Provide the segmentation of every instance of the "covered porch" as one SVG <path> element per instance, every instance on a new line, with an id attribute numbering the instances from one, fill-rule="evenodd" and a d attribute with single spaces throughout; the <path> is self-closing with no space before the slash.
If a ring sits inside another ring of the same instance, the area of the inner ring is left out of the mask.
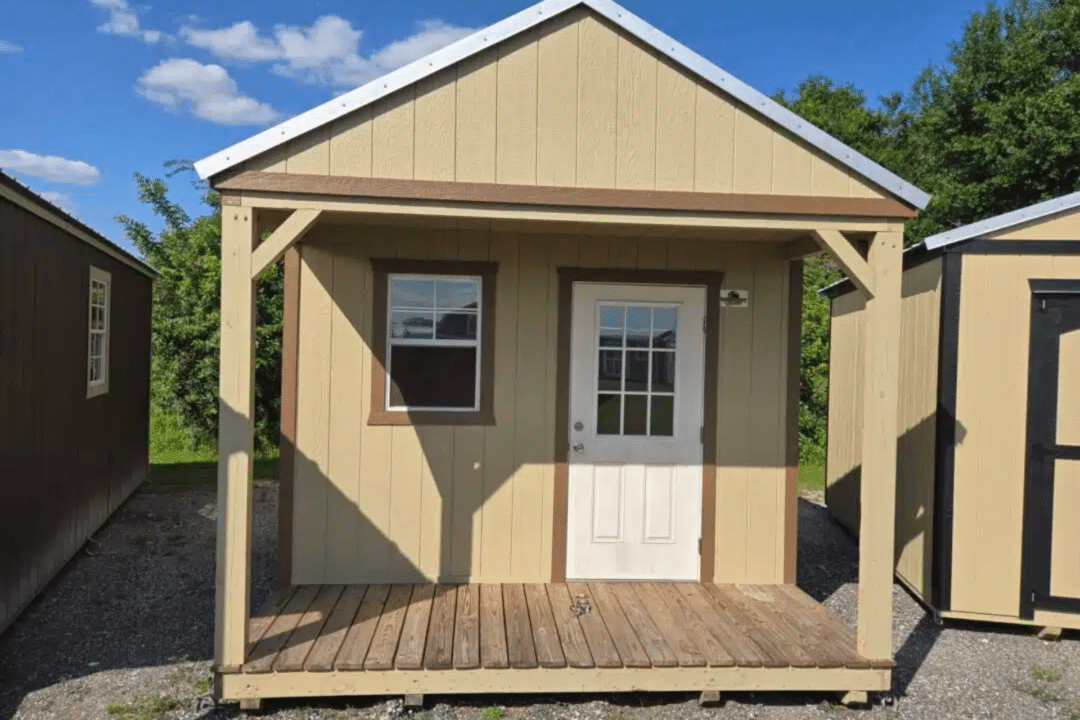
<path id="1" fill-rule="evenodd" d="M 892 660 L 862 657 L 853 630 L 795 586 L 662 583 L 589 583 L 434 585 L 307 585 L 287 588 L 273 596 L 249 621 L 246 659 L 238 671 L 220 675 L 221 690 L 230 698 L 441 693 L 777 690 L 781 689 L 867 691 L 888 688 Z"/>

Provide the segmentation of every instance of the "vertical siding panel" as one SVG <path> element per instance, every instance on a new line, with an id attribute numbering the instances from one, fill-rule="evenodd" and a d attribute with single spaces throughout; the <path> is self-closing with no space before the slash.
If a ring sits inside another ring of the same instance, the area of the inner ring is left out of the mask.
<path id="1" fill-rule="evenodd" d="M 656 176 L 655 188 L 661 190 L 693 191 L 695 179 L 695 133 L 697 92 L 694 81 L 687 75 L 661 59 L 657 64 L 657 98 L 656 102 L 657 120 Z"/>
<path id="2" fill-rule="evenodd" d="M 496 181 L 502 183 L 532 185 L 536 183 L 537 146 L 537 116 L 538 50 L 537 33 L 530 31 L 500 44 L 500 55 L 497 65 L 496 158 Z"/>
<path id="3" fill-rule="evenodd" d="M 695 134 L 694 189 L 701 192 L 732 192 L 733 179 L 735 148 L 735 108 L 726 97 L 700 83 L 696 89 Z"/>
<path id="4" fill-rule="evenodd" d="M 538 81 L 536 182 L 540 185 L 576 186 L 578 62 L 578 25 L 581 15 L 573 11 L 551 22 L 555 25 L 538 40 Z"/>
<path id="5" fill-rule="evenodd" d="M 608 265 L 612 267 L 632 269 L 637 267 L 638 261 L 638 238 L 626 237 L 615 237 L 610 240 L 609 245 Z"/>
<path id="6" fill-rule="evenodd" d="M 333 250 L 333 299 L 330 324 L 331 367 L 340 370 L 332 373 L 329 401 L 329 449 L 325 536 L 326 546 L 326 568 L 323 583 L 348 583 L 355 577 L 357 556 L 362 552 L 365 520 L 360 514 L 360 458 L 367 450 L 358 431 L 366 419 L 362 414 L 364 390 L 369 376 L 362 374 L 364 345 L 361 333 L 363 328 L 363 303 L 369 296 L 362 259 L 339 244 Z"/>
<path id="7" fill-rule="evenodd" d="M 511 559 L 514 545 L 517 541 L 513 526 L 514 491 L 513 487 L 516 385 L 516 363 L 512 361 L 517 349 L 518 296 L 517 287 L 519 279 L 518 263 L 519 245 L 517 235 L 496 233 L 491 236 L 490 258 L 500 263 L 496 295 L 497 331 L 495 335 L 495 358 L 503 360 L 495 366 L 495 404 L 496 426 L 488 428 L 485 439 L 483 528 L 481 554 L 481 575 L 485 578 L 506 578 L 512 575 Z"/>
<path id="8" fill-rule="evenodd" d="M 423 80 L 417 84 L 415 107 L 415 155 L 414 180 L 453 180 L 455 176 L 456 153 L 455 144 L 456 112 L 456 70 L 450 69 Z"/>
<path id="9" fill-rule="evenodd" d="M 851 531 L 859 528 L 859 496 L 855 478 L 861 467 L 862 368 L 863 364 L 862 330 L 865 302 L 859 292 L 850 292 L 833 299 L 831 310 L 828 441 L 827 456 L 827 501 L 830 513 Z"/>
<path id="10" fill-rule="evenodd" d="M 286 172 L 293 174 L 308 174 L 325 175 L 329 174 L 330 156 L 330 126 L 325 126 L 314 130 L 289 144 L 290 154 L 286 163 Z"/>
<path id="11" fill-rule="evenodd" d="M 638 241 L 637 265 L 638 269 L 663 269 L 668 267 L 668 244 L 664 238 L 644 237 Z"/>
<path id="12" fill-rule="evenodd" d="M 733 191 L 737 193 L 770 194 L 772 187 L 773 141 L 776 133 L 759 119 L 751 110 L 741 107 L 735 107 L 735 143 L 733 185 Z"/>
<path id="13" fill-rule="evenodd" d="M 493 49 L 462 61 L 458 66 L 457 93 L 457 118 L 456 177 L 457 181 L 480 182 L 495 182 L 496 164 L 497 50 Z"/>
<path id="14" fill-rule="evenodd" d="M 410 86 L 381 101 L 375 107 L 372 128 L 372 175 L 376 177 L 402 179 L 412 179 L 414 166 L 414 96 L 415 86 Z"/>
<path id="15" fill-rule="evenodd" d="M 326 561 L 325 553 L 328 486 L 328 443 L 331 382 L 330 367 L 333 270 L 333 257 L 330 251 L 316 244 L 305 243 L 302 247 L 301 268 L 300 334 L 298 352 L 298 369 L 296 449 L 294 473 L 294 511 L 295 527 L 300 531 L 294 534 L 293 551 L 294 581 L 298 583 L 321 582 L 325 575 Z"/>
<path id="16" fill-rule="evenodd" d="M 579 26 L 577 121 L 577 183 L 579 187 L 614 188 L 616 181 L 616 118 L 618 99 L 618 35 L 600 20 L 591 15 L 582 19 Z"/>
<path id="17" fill-rule="evenodd" d="M 751 388 L 755 363 L 755 330 L 752 311 L 757 302 L 753 266 L 730 267 L 724 278 L 724 287 L 730 289 L 745 289 L 751 292 L 751 308 L 730 308 L 721 310 L 721 345 L 718 384 L 720 408 L 718 418 L 717 459 L 716 548 L 716 579 L 725 582 L 743 582 L 749 579 L 747 549 L 750 527 L 748 523 L 749 452 L 752 431 L 751 420 L 752 405 Z"/>
<path id="18" fill-rule="evenodd" d="M 772 175 L 772 193 L 780 195 L 811 195 L 812 183 L 812 154 L 805 145 L 782 132 L 776 132 L 775 136 Z"/>
<path id="19" fill-rule="evenodd" d="M 469 426 L 454 427 L 454 457 L 453 482 L 450 574 L 457 578 L 471 578 L 475 581 L 481 574 L 481 548 L 483 525 L 485 446 L 486 428 Z M 459 260 L 485 261 L 489 259 L 489 238 L 487 232 L 461 231 L 459 237 Z M 496 277 L 497 288 L 505 281 L 501 266 Z"/>
<path id="20" fill-rule="evenodd" d="M 811 160 L 811 173 L 812 177 L 811 192 L 812 196 L 829 197 L 849 197 L 849 184 L 846 171 L 840 167 L 832 160 L 820 154 L 815 153 Z"/>
<path id="21" fill-rule="evenodd" d="M 546 376 L 545 349 L 555 341 L 547 335 L 550 303 L 556 300 L 548 295 L 547 237 L 525 234 L 520 245 L 517 315 L 517 345 L 515 383 L 514 459 L 515 473 L 513 481 L 513 535 L 511 565 L 515 581 L 535 581 L 540 575 L 541 559 L 545 470 L 552 461 L 551 437 L 554 431 L 546 424 L 545 397 L 551 394 L 544 385 Z"/>
<path id="22" fill-rule="evenodd" d="M 631 189 L 651 189 L 655 187 L 656 162 L 656 123 L 657 61 L 655 56 L 627 36 L 620 33 L 618 40 L 618 84 L 616 136 L 616 187 Z"/>
<path id="23" fill-rule="evenodd" d="M 337 176 L 371 177 L 372 169 L 372 113 L 370 108 L 364 108 L 339 120 L 332 126 L 329 147 L 330 175 Z"/>

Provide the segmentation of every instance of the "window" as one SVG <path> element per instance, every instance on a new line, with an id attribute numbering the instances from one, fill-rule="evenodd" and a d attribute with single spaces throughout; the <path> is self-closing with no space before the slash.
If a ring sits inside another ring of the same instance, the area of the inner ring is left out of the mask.
<path id="1" fill-rule="evenodd" d="M 377 424 L 492 424 L 493 378 L 494 263 L 402 261 L 372 261 L 375 268 L 376 322 L 382 329 L 381 337 L 373 337 L 373 346 L 382 350 L 382 362 L 373 375 L 373 409 L 369 422 Z"/>
<path id="2" fill-rule="evenodd" d="M 87 397 L 91 398 L 108 392 L 109 354 L 110 293 L 111 281 L 110 274 L 91 266 L 89 283 L 88 342 L 88 376 Z"/>

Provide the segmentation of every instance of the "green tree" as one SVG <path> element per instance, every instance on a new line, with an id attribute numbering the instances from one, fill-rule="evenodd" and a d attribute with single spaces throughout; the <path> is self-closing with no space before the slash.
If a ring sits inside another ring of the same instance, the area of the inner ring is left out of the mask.
<path id="1" fill-rule="evenodd" d="M 216 441 L 218 406 L 218 362 L 219 358 L 221 210 L 220 196 L 203 183 L 195 182 L 207 213 L 192 219 L 180 205 L 169 199 L 167 181 L 135 173 L 139 202 L 149 205 L 164 227 L 157 235 L 146 224 L 126 216 L 118 216 L 130 241 L 160 273 L 153 287 L 152 358 L 152 397 L 159 408 L 175 417 L 188 436 L 193 447 L 213 445 Z M 277 444 L 280 412 L 280 376 L 283 276 L 280 265 L 267 272 L 259 282 L 257 292 L 255 396 L 257 447 L 265 450 Z M 166 179 L 191 170 L 190 162 L 166 161 Z"/>
<path id="2" fill-rule="evenodd" d="M 927 68 L 915 81 L 904 113 L 912 120 L 905 149 L 907 178 L 934 195 L 929 207 L 908 224 L 908 235 L 918 238 L 1076 190 L 1080 185 L 1080 42 L 1080 0 L 1030 2 L 1022 0 L 999 7 L 992 5 L 970 17 L 959 42 L 953 43 L 946 65 Z"/>

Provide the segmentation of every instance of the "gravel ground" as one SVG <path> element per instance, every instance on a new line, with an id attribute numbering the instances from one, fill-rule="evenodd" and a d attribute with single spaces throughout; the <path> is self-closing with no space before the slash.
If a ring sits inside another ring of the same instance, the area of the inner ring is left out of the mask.
<path id="1" fill-rule="evenodd" d="M 213 638 L 215 496 L 207 490 L 191 489 L 180 491 L 141 491 L 134 496 L 0 640 L 0 718 L 76 720 L 88 719 L 155 720 L 238 718 L 236 705 L 214 706 L 208 695 Z M 833 695 L 791 693 L 730 693 L 721 707 L 702 709 L 689 694 L 628 694 L 601 696 L 540 696 L 430 697 L 423 720 L 690 720 L 694 718 L 788 719 L 855 716 L 936 720 L 940 718 L 1057 718 L 1080 720 L 1080 637 L 1074 634 L 1055 644 L 1038 641 L 1029 629 L 956 623 L 940 629 L 912 598 L 897 586 L 894 590 L 897 661 L 893 691 L 897 701 L 891 708 L 879 703 L 869 710 L 850 710 L 835 704 Z M 799 586 L 854 624 L 857 600 L 856 548 L 817 503 L 800 502 Z M 399 698 L 372 700 L 267 703 L 265 716 L 283 720 L 406 719 Z M 275 557 L 276 492 L 272 484 L 259 482 L 255 501 L 253 606 L 269 593 Z"/>

